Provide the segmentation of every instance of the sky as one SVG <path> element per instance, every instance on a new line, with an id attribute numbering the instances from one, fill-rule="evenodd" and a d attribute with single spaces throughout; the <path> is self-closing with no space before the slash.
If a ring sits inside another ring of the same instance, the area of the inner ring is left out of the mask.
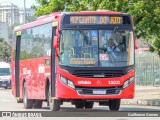
<path id="1" fill-rule="evenodd" d="M 19 7 L 23 7 L 24 5 L 24 0 L 0 0 L 0 3 L 6 2 L 10 2 L 18 6 Z M 25 0 L 26 2 L 26 8 L 30 8 L 32 4 L 33 4 L 37 5 L 35 0 Z"/>

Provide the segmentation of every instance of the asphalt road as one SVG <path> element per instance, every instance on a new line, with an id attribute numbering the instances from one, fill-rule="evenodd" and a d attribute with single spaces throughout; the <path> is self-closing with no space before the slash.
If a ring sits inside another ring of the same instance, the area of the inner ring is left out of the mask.
<path id="1" fill-rule="evenodd" d="M 23 104 L 24 103 L 17 103 L 16 100 L 12 94 L 10 89 L 5 90 L 0 88 L 0 111 L 50 111 L 49 108 L 49 106 L 48 108 L 45 101 L 43 104 L 43 108 L 41 109 L 24 109 Z M 75 109 L 74 105 L 72 105 L 69 103 L 64 103 L 64 105 L 62 105 L 60 111 L 69 112 L 98 112 L 103 111 L 101 112 L 109 111 L 108 106 L 99 106 L 97 102 L 96 104 L 95 102 L 94 107 L 92 110 L 88 109 Z M 160 107 L 152 106 L 142 106 L 126 105 L 121 105 L 121 107 L 119 111 L 160 111 Z"/>

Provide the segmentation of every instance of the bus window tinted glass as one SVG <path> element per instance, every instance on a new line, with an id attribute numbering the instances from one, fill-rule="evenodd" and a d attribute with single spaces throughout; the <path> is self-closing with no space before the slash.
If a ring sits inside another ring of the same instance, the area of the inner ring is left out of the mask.
<path id="1" fill-rule="evenodd" d="M 46 24 L 39 26 L 27 29 L 22 31 L 21 40 L 21 46 L 20 59 L 34 58 L 46 56 L 50 56 L 51 45 L 52 29 L 52 25 L 53 24 L 49 23 L 47 24 Z"/>
<path id="2" fill-rule="evenodd" d="M 10 69 L 8 68 L 0 68 L 0 76 L 10 75 Z"/>

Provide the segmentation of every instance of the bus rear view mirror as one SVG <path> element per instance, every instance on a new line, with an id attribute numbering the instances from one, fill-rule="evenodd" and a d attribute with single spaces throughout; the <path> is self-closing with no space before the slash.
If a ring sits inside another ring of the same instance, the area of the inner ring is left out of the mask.
<path id="1" fill-rule="evenodd" d="M 54 36 L 54 48 L 58 48 L 59 46 L 59 42 L 58 44 L 59 39 L 58 36 Z"/>

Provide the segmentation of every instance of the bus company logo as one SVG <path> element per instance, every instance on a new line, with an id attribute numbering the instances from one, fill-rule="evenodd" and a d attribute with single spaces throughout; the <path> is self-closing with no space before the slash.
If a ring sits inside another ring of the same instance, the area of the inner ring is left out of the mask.
<path id="1" fill-rule="evenodd" d="M 81 81 L 83 80 L 79 81 L 78 80 L 78 84 L 91 84 L 91 81 Z"/>
<path id="2" fill-rule="evenodd" d="M 101 85 L 102 83 L 102 81 L 98 80 L 97 81 L 97 85 Z"/>

